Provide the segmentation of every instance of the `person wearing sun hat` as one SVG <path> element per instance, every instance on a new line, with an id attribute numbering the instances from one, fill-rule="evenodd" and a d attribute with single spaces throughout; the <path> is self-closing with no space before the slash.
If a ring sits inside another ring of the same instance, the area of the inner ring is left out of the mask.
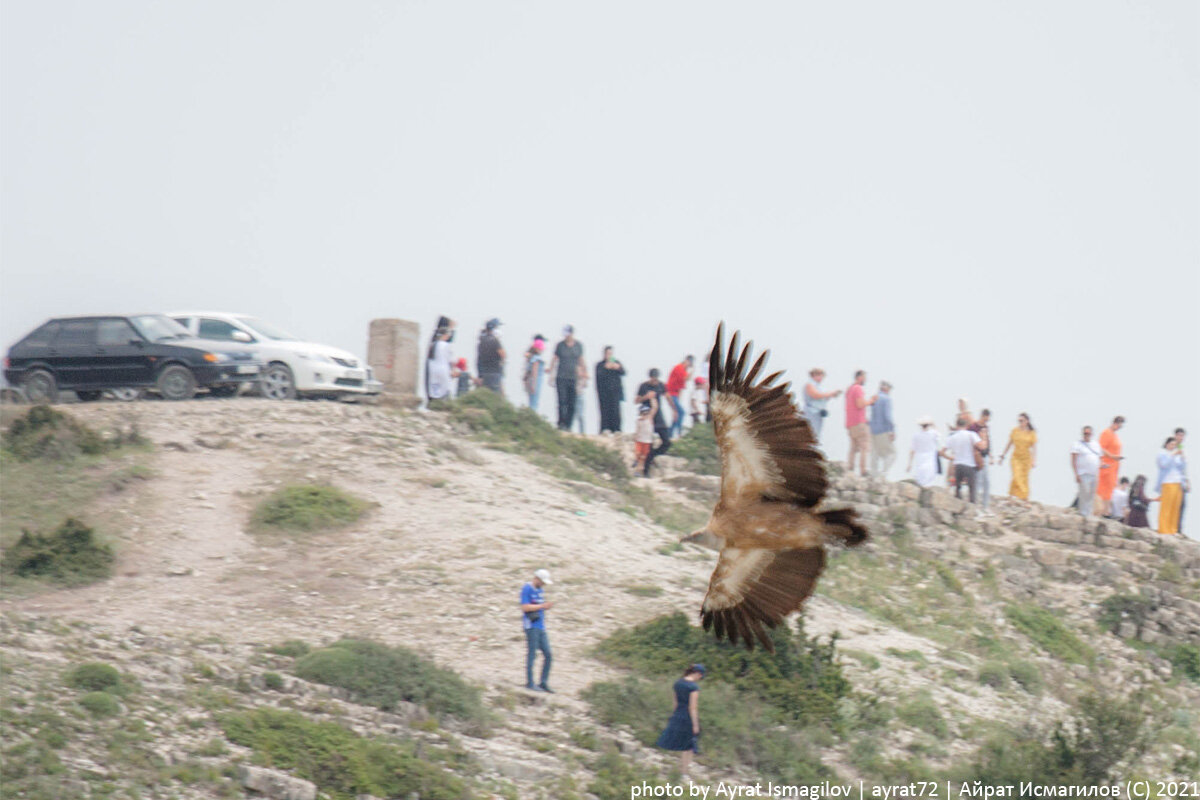
<path id="1" fill-rule="evenodd" d="M 523 625 L 527 641 L 526 676 L 525 689 L 553 693 L 547 684 L 552 662 L 552 656 L 545 624 L 545 614 L 553 605 L 553 601 L 546 601 L 542 588 L 552 585 L 550 573 L 547 569 L 542 568 L 535 571 L 531 580 L 522 586 L 520 594 L 520 606 L 523 613 Z M 539 684 L 533 683 L 533 667 L 539 649 L 543 654 L 543 662 Z"/>
<path id="2" fill-rule="evenodd" d="M 941 446 L 934 419 L 927 415 L 916 420 L 920 429 L 913 437 L 907 471 L 912 472 L 915 480 L 920 487 L 927 487 L 936 482 L 940 469 L 939 452 Z"/>

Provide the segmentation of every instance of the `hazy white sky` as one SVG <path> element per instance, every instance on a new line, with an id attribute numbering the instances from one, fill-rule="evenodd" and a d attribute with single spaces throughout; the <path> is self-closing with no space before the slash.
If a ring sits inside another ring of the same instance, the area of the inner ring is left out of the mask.
<path id="1" fill-rule="evenodd" d="M 1152 473 L 1155 449 L 1176 424 L 1199 433 L 1200 133 L 1197 5 L 1189 0 L 983 3 L 433 2 L 79 2 L 7 0 L 2 5 L 2 223 L 0 339 L 7 346 L 49 315 L 207 307 L 255 313 L 303 335 L 363 353 L 369 319 L 394 315 L 430 325 L 441 312 L 461 320 L 460 351 L 474 362 L 473 334 L 486 317 L 501 316 L 509 352 L 517 356 L 535 330 L 555 337 L 564 322 L 574 322 L 592 360 L 610 343 L 636 376 L 707 348 L 718 319 L 746 329 L 797 380 L 815 363 L 828 368 L 831 384 L 846 385 L 856 367 L 892 381 L 905 449 L 917 415 L 948 419 L 960 394 L 994 410 L 1003 431 L 1019 411 L 1029 411 L 1041 435 L 1041 458 L 1032 478 L 1035 499 L 1066 504 L 1073 495 L 1066 452 L 1084 421 L 1099 428 L 1124 413 L 1128 471 Z M 834 423 L 829 449 L 843 455 L 846 435 Z M 991 473 L 996 492 L 1007 490 L 1006 466 Z"/>

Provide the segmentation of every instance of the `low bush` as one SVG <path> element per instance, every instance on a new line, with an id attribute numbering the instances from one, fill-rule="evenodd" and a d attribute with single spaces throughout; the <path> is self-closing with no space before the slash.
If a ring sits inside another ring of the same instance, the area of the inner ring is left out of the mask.
<path id="1" fill-rule="evenodd" d="M 567 462 L 566 477 L 622 487 L 629 483 L 630 475 L 621 452 L 590 440 L 562 434 L 531 409 L 515 407 L 499 394 L 489 391 L 474 391 L 445 405 L 452 418 L 465 424 L 472 432 L 495 448 L 529 457 L 541 466 L 549 468 L 560 466 L 563 459 Z"/>
<path id="2" fill-rule="evenodd" d="M 587 788 L 590 793 L 600 800 L 627 800 L 631 795 L 631 786 L 647 784 L 651 787 L 660 787 L 665 784 L 658 775 L 636 765 L 636 762 L 612 749 L 600 756 L 590 765 L 593 777 Z"/>
<path id="3" fill-rule="evenodd" d="M 1094 657 L 1094 651 L 1064 624 L 1059 617 L 1047 609 L 1032 605 L 1006 605 L 1004 611 L 1005 615 L 1009 622 L 1045 651 L 1062 660 L 1073 663 L 1090 663 Z"/>
<path id="4" fill-rule="evenodd" d="M 1009 687 L 1011 679 L 1007 665 L 994 661 L 984 662 L 978 672 L 978 681 L 982 684 L 998 690 L 1003 690 Z"/>
<path id="5" fill-rule="evenodd" d="M 284 680 L 280 674 L 273 672 L 267 672 L 262 675 L 264 686 L 267 690 L 274 691 L 282 691 L 284 688 Z"/>
<path id="6" fill-rule="evenodd" d="M 274 654 L 295 658 L 302 657 L 311 651 L 311 647 L 306 642 L 299 640 L 288 640 L 277 645 L 270 647 L 268 651 Z"/>
<path id="7" fill-rule="evenodd" d="M 462 767 L 446 752 L 426 747 L 419 754 L 410 742 L 393 743 L 362 737 L 334 722 L 313 722 L 299 713 L 269 708 L 259 708 L 249 712 L 225 714 L 219 721 L 229 741 L 253 750 L 255 763 L 284 770 L 316 784 L 322 794 L 336 800 L 353 800 L 362 793 L 383 797 L 419 796 L 428 800 L 458 800 L 476 796 L 465 782 L 450 771 Z"/>
<path id="8" fill-rule="evenodd" d="M 260 503 L 253 513 L 252 522 L 256 527 L 305 532 L 335 529 L 347 526 L 358 520 L 372 504 L 332 486 L 303 484 L 282 487 Z"/>
<path id="9" fill-rule="evenodd" d="M 926 693 L 922 692 L 896 706 L 896 717 L 910 726 L 926 732 L 940 739 L 946 738 L 949 734 L 949 726 L 933 699 Z"/>
<path id="10" fill-rule="evenodd" d="M 1200 681 L 1200 647 L 1189 643 L 1180 643 L 1166 646 L 1163 650 L 1163 656 L 1172 663 L 1173 669 L 1189 679 L 1195 681 Z"/>
<path id="11" fill-rule="evenodd" d="M 66 676 L 66 684 L 72 688 L 87 691 L 100 691 L 119 692 L 123 691 L 123 686 L 121 674 L 116 668 L 108 664 L 97 662 L 89 662 L 78 666 L 69 671 Z"/>
<path id="12" fill-rule="evenodd" d="M 771 654 L 760 648 L 752 652 L 716 639 L 698 627 L 690 625 L 683 614 L 677 613 L 653 620 L 635 628 L 619 631 L 601 642 L 596 649 L 597 655 L 610 663 L 629 668 L 642 675 L 659 677 L 678 676 L 689 663 L 703 662 L 707 670 L 706 682 L 728 684 L 743 694 L 755 696 L 774 709 L 781 718 L 802 722 L 833 719 L 838 701 L 849 693 L 850 686 L 837 659 L 835 638 L 823 644 L 800 629 L 795 633 L 785 624 L 769 632 L 777 652 Z"/>
<path id="13" fill-rule="evenodd" d="M 1153 738 L 1152 711 L 1146 697 L 1136 693 L 1126 697 L 1112 697 L 1093 692 L 1079 699 L 1068 718 L 1058 723 L 1048 734 L 1027 726 L 1006 731 L 989 739 L 977 752 L 973 763 L 960 778 L 964 781 L 979 781 L 986 785 L 1014 785 L 1025 782 L 1043 785 L 1069 785 L 1086 786 L 1105 785 L 1120 777 L 1145 754 Z"/>
<path id="14" fill-rule="evenodd" d="M 5 434 L 3 445 L 5 450 L 20 461 L 44 460 L 65 461 L 84 455 L 99 455 L 127 444 L 139 444 L 144 441 L 134 426 L 108 438 L 66 413 L 45 405 L 32 407 L 29 411 L 13 420 Z"/>
<path id="15" fill-rule="evenodd" d="M 472 724 L 477 732 L 486 731 L 491 719 L 481 703 L 481 690 L 470 685 L 452 670 L 440 667 L 406 648 L 388 646 L 368 640 L 344 639 L 328 647 L 315 650 L 296 661 L 294 673 L 302 679 L 346 689 L 352 693 L 356 702 L 375 706 L 385 711 L 395 709 L 400 702 L 409 702 L 421 705 L 437 716 L 447 715 Z"/>
<path id="16" fill-rule="evenodd" d="M 1026 692 L 1033 695 L 1040 695 L 1043 687 L 1043 681 L 1040 670 L 1033 663 L 1026 661 L 1014 661 L 1008 667 L 1011 678 Z"/>
<path id="17" fill-rule="evenodd" d="M 24 531 L 16 542 L 5 551 L 0 562 L 0 571 L 21 577 L 42 578 L 70 585 L 78 585 L 108 578 L 111 574 L 114 557 L 111 547 L 97 541 L 93 529 L 74 518 L 68 518 L 52 533 L 45 535 Z"/>
<path id="18" fill-rule="evenodd" d="M 1101 601 L 1098 621 L 1101 627 L 1115 634 L 1121 624 L 1127 621 L 1133 623 L 1136 629 L 1140 630 L 1156 606 L 1154 602 L 1145 596 L 1117 593 Z"/>
<path id="19" fill-rule="evenodd" d="M 95 717 L 109 717 L 117 715 L 120 710 L 120 703 L 115 696 L 105 691 L 93 691 L 85 694 L 79 698 L 79 704 L 87 710 Z"/>
<path id="20" fill-rule="evenodd" d="M 748 697 L 728 684 L 712 683 L 707 677 L 701 685 L 699 708 L 702 733 L 701 747 L 703 763 L 724 770 L 744 765 L 765 778 L 788 784 L 813 783 L 833 776 L 795 729 L 780 724 L 784 717 L 779 710 L 756 698 Z M 601 723 L 610 726 L 627 726 L 642 744 L 652 747 L 675 705 L 666 681 L 629 677 L 623 681 L 595 683 L 582 693 Z"/>
<path id="21" fill-rule="evenodd" d="M 672 442 L 669 455 L 687 459 L 687 467 L 692 471 L 700 474 L 720 476 L 721 472 L 720 453 L 711 422 L 692 426 L 683 436 Z"/>

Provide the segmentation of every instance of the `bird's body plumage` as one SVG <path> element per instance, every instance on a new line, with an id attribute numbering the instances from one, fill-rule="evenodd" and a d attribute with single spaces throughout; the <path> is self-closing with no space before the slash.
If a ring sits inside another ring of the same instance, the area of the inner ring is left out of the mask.
<path id="1" fill-rule="evenodd" d="M 739 351 L 736 332 L 727 353 L 723 353 L 723 328 L 719 328 L 710 360 L 710 407 L 722 460 L 721 494 L 705 529 L 685 539 L 718 544 L 721 552 L 700 611 L 705 628 L 736 643 L 740 639 L 752 650 L 756 640 L 769 650 L 774 648 L 763 627 L 774 627 L 810 597 L 825 563 L 825 544 L 833 541 L 854 547 L 867 539 L 867 533 L 851 509 L 816 510 L 828 487 L 824 461 L 807 422 L 800 416 L 786 384 L 773 386 L 779 372 L 755 382 L 765 363 L 765 352 L 750 366 L 750 344 Z"/>

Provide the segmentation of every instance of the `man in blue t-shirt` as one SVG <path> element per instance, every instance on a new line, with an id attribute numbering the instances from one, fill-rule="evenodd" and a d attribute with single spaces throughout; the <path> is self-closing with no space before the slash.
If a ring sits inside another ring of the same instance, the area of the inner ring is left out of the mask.
<path id="1" fill-rule="evenodd" d="M 545 601 L 543 587 L 552 584 L 549 571 L 545 569 L 537 569 L 534 574 L 533 579 L 523 585 L 520 594 L 520 606 L 523 613 L 523 624 L 527 640 L 526 688 L 537 691 L 552 692 L 547 683 L 552 661 L 552 657 L 545 625 L 545 612 L 553 606 L 553 601 Z M 543 655 L 543 663 L 540 684 L 533 684 L 533 666 L 539 649 Z"/>

